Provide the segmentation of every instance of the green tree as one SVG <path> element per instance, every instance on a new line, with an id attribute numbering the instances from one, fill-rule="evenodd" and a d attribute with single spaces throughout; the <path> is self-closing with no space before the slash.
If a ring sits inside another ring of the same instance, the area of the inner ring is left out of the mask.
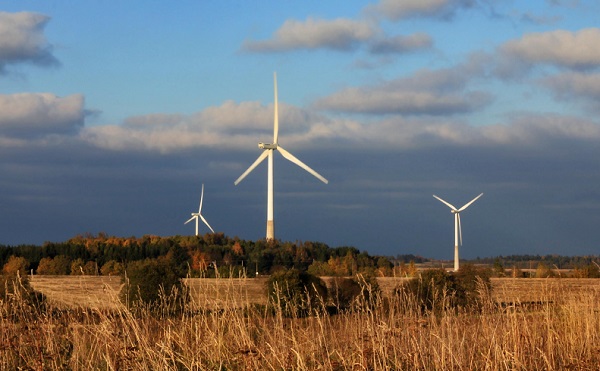
<path id="1" fill-rule="evenodd" d="M 312 262 L 312 264 L 308 267 L 307 272 L 310 274 L 323 277 L 324 276 L 333 276 L 335 272 L 331 269 L 330 265 L 326 262 L 316 261 L 316 260 Z"/>

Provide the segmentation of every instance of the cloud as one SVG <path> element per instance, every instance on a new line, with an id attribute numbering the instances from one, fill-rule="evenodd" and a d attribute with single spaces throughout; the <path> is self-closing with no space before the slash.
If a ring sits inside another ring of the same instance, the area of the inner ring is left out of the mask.
<path id="1" fill-rule="evenodd" d="M 129 149 L 170 153 L 195 148 L 220 148 L 235 149 L 252 148 L 252 142 L 268 141 L 272 138 L 273 118 L 273 106 L 263 106 L 258 102 L 240 102 L 226 101 L 222 105 L 209 107 L 198 113 L 189 116 L 183 115 L 151 114 L 129 118 L 121 125 L 108 125 L 85 128 L 80 134 L 83 140 L 99 147 L 112 150 L 125 150 Z M 314 113 L 279 102 L 279 111 L 280 133 L 285 143 L 308 143 L 313 139 L 323 136 L 323 132 L 313 128 L 325 119 Z"/>
<path id="2" fill-rule="evenodd" d="M 51 66 L 59 64 L 57 60 L 52 53 L 52 46 L 47 41 L 44 34 L 44 28 L 49 20 L 49 17 L 39 14 L 26 12 L 14 13 L 0 12 L 0 73 L 4 72 L 6 65 L 27 62 L 42 66 Z"/>
<path id="3" fill-rule="evenodd" d="M 381 114 L 445 115 L 471 112 L 489 104 L 492 98 L 489 94 L 481 91 L 464 91 L 469 78 L 465 73 L 468 70 L 461 68 L 432 71 L 428 70 L 422 70 L 416 73 L 411 77 L 399 79 L 373 86 L 354 88 L 347 88 L 315 102 L 315 107 L 326 110 L 356 113 Z"/>
<path id="4" fill-rule="evenodd" d="M 555 24 L 563 18 L 559 16 L 553 16 L 537 15 L 530 12 L 526 12 L 520 15 L 520 20 L 523 22 L 532 24 L 537 25 L 551 25 Z"/>
<path id="5" fill-rule="evenodd" d="M 508 124 L 500 124 L 481 127 L 479 130 L 483 138 L 490 143 L 502 145 L 516 146 L 536 151 L 541 147 L 558 149 L 563 146 L 569 146 L 575 141 L 581 144 L 586 142 L 593 143 L 600 141 L 600 127 L 598 123 L 585 118 L 567 115 L 522 113 L 514 116 Z"/>
<path id="6" fill-rule="evenodd" d="M 65 97 L 58 97 L 49 93 L 21 93 L 9 95 L 0 95 L 0 136 L 33 138 L 51 134 L 62 134 L 75 132 L 83 126 L 85 114 L 84 107 L 84 97 L 79 94 L 72 95 Z"/>
<path id="7" fill-rule="evenodd" d="M 426 115 L 441 115 L 471 112 L 488 104 L 491 98 L 488 94 L 480 91 L 465 93 L 461 95 L 451 94 L 441 94 L 433 92 L 396 90 L 385 87 L 381 88 L 349 88 L 322 99 L 315 104 L 318 108 L 337 111 L 376 114 L 403 114 Z"/>
<path id="8" fill-rule="evenodd" d="M 500 53 L 507 57 L 529 65 L 542 64 L 547 64 L 562 67 L 577 69 L 587 69 L 600 67 L 600 48 L 594 47 L 600 44 L 600 29 L 596 28 L 589 28 L 574 32 L 565 30 L 560 30 L 538 33 L 530 33 L 517 40 L 512 40 L 502 45 L 499 49 Z"/>
<path id="9" fill-rule="evenodd" d="M 366 8 L 366 12 L 395 21 L 408 18 L 419 17 L 428 17 L 444 19 L 450 19 L 459 10 L 473 7 L 477 2 L 473 0 L 382 0 L 378 3 Z"/>
<path id="10" fill-rule="evenodd" d="M 540 84 L 548 88 L 553 92 L 556 99 L 563 101 L 571 101 L 580 102 L 586 108 L 595 112 L 600 112 L 600 107 L 597 106 L 600 99 L 600 74 L 596 73 L 570 72 L 566 72 L 540 79 Z"/>
<path id="11" fill-rule="evenodd" d="M 407 36 L 398 36 L 378 39 L 372 41 L 369 47 L 370 52 L 375 54 L 406 53 L 424 49 L 430 49 L 433 45 L 433 40 L 430 35 L 423 33 L 417 33 Z"/>
<path id="12" fill-rule="evenodd" d="M 301 49 L 319 49 L 321 48 L 342 51 L 351 50 L 357 47 L 358 44 L 373 37 L 377 31 L 370 22 L 345 19 L 326 20 L 309 18 L 306 21 L 288 20 L 278 29 L 270 40 L 259 41 L 247 40 L 242 47 L 243 50 L 250 52 L 277 52 Z"/>

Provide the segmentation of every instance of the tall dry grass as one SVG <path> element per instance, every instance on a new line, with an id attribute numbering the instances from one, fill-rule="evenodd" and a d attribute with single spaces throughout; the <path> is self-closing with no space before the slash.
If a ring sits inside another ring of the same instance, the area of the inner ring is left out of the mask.
<path id="1" fill-rule="evenodd" d="M 489 298 L 476 309 L 449 309 L 436 313 L 424 311 L 410 296 L 375 297 L 373 305 L 361 305 L 359 310 L 330 315 L 323 309 L 306 318 L 286 318 L 280 310 L 251 303 L 241 286 L 232 285 L 229 290 L 220 291 L 219 308 L 204 309 L 191 306 L 176 316 L 166 314 L 176 298 L 164 295 L 161 304 L 166 308 L 163 315 L 154 308 L 79 309 L 66 310 L 49 304 L 41 306 L 20 295 L 20 290 L 2 299 L 0 306 L 0 369 L 145 370 L 386 370 L 394 369 L 451 370 L 594 370 L 600 368 L 600 314 L 598 310 L 600 294 L 596 291 L 570 293 L 567 288 L 558 286 L 559 292 L 547 292 L 552 301 L 541 301 L 529 306 L 519 302 L 501 307 Z M 239 307 L 240 300 L 246 300 L 247 305 Z M 228 298 L 237 305 L 227 306 Z"/>

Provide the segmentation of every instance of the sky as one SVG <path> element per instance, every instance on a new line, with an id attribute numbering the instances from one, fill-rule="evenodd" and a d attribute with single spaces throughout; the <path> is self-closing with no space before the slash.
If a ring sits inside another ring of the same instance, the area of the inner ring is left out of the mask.
<path id="1" fill-rule="evenodd" d="M 284 241 L 320 241 L 332 247 L 349 246 L 378 255 L 416 254 L 437 259 L 453 259 L 454 220 L 449 208 L 431 196 L 436 195 L 460 208 L 480 193 L 485 194 L 461 213 L 463 240 L 461 258 L 522 254 L 599 255 L 600 247 L 600 31 L 597 20 L 600 4 L 594 0 L 514 0 L 232 1 L 55 1 L 7 0 L 0 7 L 0 244 L 11 245 L 64 241 L 79 234 L 103 232 L 113 236 L 191 235 L 195 226 L 183 223 L 197 210 L 202 183 L 205 187 L 202 213 L 216 231 L 248 240 L 264 239 L 266 227 L 266 161 L 236 186 L 234 182 L 261 153 L 256 143 L 273 141 L 273 73 L 277 73 L 279 105 L 279 144 L 330 181 L 325 184 L 275 152 L 275 238 Z"/>

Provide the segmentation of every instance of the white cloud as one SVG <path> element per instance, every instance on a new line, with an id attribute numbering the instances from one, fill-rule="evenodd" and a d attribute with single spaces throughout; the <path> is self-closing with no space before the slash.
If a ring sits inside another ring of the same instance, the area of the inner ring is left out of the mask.
<path id="1" fill-rule="evenodd" d="M 574 32 L 563 30 L 558 30 L 540 33 L 532 33 L 524 35 L 521 39 L 509 41 L 500 47 L 500 52 L 507 56 L 529 64 L 547 64 L 578 69 L 600 67 L 600 48 L 596 47 L 600 42 L 600 29 L 596 28 L 589 28 Z"/>
<path id="2" fill-rule="evenodd" d="M 9 95 L 0 95 L 0 135 L 22 137 L 37 137 L 48 134 L 62 134 L 75 131 L 84 125 L 84 99 L 82 95 L 76 94 L 61 98 L 49 93 L 21 93 Z"/>
<path id="3" fill-rule="evenodd" d="M 366 11 L 395 21 L 413 17 L 430 17 L 446 19 L 452 17 L 457 10 L 474 6 L 476 2 L 473 0 L 382 0 L 374 5 L 367 7 Z"/>
<path id="4" fill-rule="evenodd" d="M 44 35 L 44 28 L 50 17 L 39 14 L 26 12 L 14 13 L 0 12 L 0 74 L 4 70 L 6 65 L 25 62 L 29 62 L 40 65 L 54 65 L 58 63 L 52 52 L 52 47 L 47 41 Z"/>
<path id="5" fill-rule="evenodd" d="M 321 48 L 337 50 L 350 50 L 356 47 L 360 43 L 372 38 L 377 32 L 373 25 L 365 21 L 359 21 L 344 19 L 327 20 L 308 18 L 306 21 L 288 20 L 278 29 L 270 40 L 260 41 L 249 40 L 244 43 L 243 50 L 254 52 L 276 52 L 300 49 L 314 49 Z"/>
<path id="6" fill-rule="evenodd" d="M 177 115 L 153 114 L 128 118 L 123 125 L 112 125 L 89 127 L 81 132 L 83 140 L 103 148 L 118 150 L 144 150 L 168 153 L 193 148 L 212 148 L 245 149 L 254 148 L 252 142 L 268 141 L 272 138 L 273 118 L 273 106 L 263 106 L 258 102 L 240 102 L 228 101 L 217 107 L 209 107 L 201 112 L 189 116 Z M 321 125 L 323 118 L 311 112 L 279 102 L 280 141 L 285 144 L 301 142 L 308 143 L 313 139 L 321 138 L 325 135 L 323 130 L 315 129 L 315 125 Z"/>

